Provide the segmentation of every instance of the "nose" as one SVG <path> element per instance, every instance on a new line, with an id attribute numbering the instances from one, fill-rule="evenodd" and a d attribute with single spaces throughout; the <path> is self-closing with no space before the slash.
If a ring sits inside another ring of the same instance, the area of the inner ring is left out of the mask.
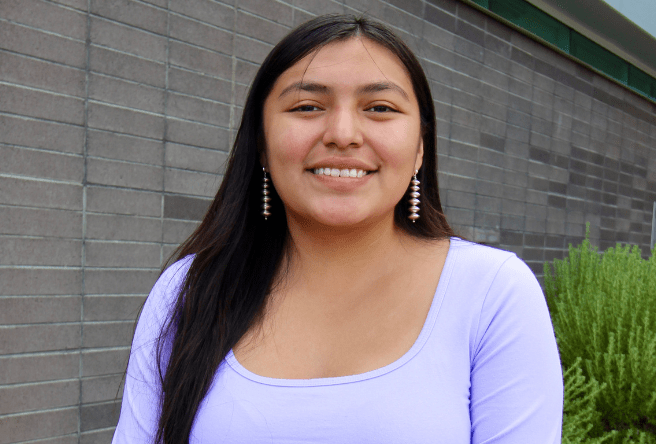
<path id="1" fill-rule="evenodd" d="M 323 137 L 323 141 L 324 145 L 341 149 L 352 147 L 360 147 L 363 143 L 363 134 L 357 110 L 346 107 L 340 107 L 332 110 L 327 117 L 326 122 L 326 126 Z"/>

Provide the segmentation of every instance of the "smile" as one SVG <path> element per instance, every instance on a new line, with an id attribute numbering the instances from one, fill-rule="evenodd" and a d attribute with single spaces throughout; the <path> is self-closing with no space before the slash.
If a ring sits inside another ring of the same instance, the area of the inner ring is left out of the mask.
<path id="1" fill-rule="evenodd" d="M 360 178 L 372 172 L 360 169 L 348 169 L 326 168 L 315 168 L 314 170 L 310 170 L 316 175 L 322 175 L 334 177 L 341 177 Z"/>

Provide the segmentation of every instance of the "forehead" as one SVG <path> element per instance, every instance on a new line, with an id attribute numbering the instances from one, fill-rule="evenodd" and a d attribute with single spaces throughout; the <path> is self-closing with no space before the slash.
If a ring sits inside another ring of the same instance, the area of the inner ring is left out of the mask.
<path id="1" fill-rule="evenodd" d="M 294 82 L 316 82 L 345 87 L 377 82 L 392 81 L 405 89 L 408 94 L 412 94 L 412 83 L 404 65 L 396 55 L 381 45 L 365 38 L 352 38 L 347 40 L 328 44 L 311 53 L 290 67 L 279 77 L 274 86 L 274 91 L 279 90 Z"/>

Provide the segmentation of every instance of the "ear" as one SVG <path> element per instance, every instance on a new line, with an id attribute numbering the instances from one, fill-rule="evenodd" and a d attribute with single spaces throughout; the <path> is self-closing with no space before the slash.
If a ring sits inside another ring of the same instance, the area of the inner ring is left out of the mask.
<path id="1" fill-rule="evenodd" d="M 424 149 L 423 146 L 423 138 L 422 138 L 419 145 L 415 164 L 415 170 L 420 170 L 421 167 L 423 162 Z"/>

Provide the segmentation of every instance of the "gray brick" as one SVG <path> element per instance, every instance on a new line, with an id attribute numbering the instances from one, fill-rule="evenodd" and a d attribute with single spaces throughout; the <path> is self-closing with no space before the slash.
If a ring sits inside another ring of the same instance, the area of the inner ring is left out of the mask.
<path id="1" fill-rule="evenodd" d="M 92 0 L 90 4 L 90 10 L 93 14 L 122 23 L 130 25 L 159 34 L 166 35 L 167 29 L 166 21 L 167 17 L 167 13 L 160 9 L 138 2 L 123 0 Z"/>
<path id="2" fill-rule="evenodd" d="M 231 102 L 232 87 L 230 82 L 193 72 L 171 67 L 168 80 L 170 90 L 182 92 L 186 94 L 227 103 Z M 247 89 L 242 86 L 241 89 Z"/>
<path id="3" fill-rule="evenodd" d="M 238 6 L 239 8 L 264 17 L 287 26 L 292 26 L 292 18 L 293 14 L 299 11 L 293 11 L 289 5 L 276 1 L 261 2 L 257 0 L 240 0 Z"/>
<path id="4" fill-rule="evenodd" d="M 273 47 L 272 45 L 254 39 L 237 35 L 235 37 L 235 53 L 241 58 L 258 64 L 262 63 Z"/>
<path id="5" fill-rule="evenodd" d="M 163 229 L 163 242 L 176 244 L 180 244 L 190 236 L 193 231 L 197 228 L 198 224 L 197 222 L 192 222 L 176 220 L 170 220 L 164 220 Z"/>
<path id="6" fill-rule="evenodd" d="M 121 406 L 119 402 L 113 402 L 91 405 L 83 405 L 80 410 L 80 428 L 82 432 L 110 427 L 117 424 Z"/>
<path id="7" fill-rule="evenodd" d="M 171 167 L 213 173 L 224 174 L 228 153 L 221 151 L 204 149 L 176 144 L 168 143 L 166 146 L 166 166 Z"/>
<path id="8" fill-rule="evenodd" d="M 84 327 L 82 347 L 86 348 L 113 347 L 119 347 L 130 346 L 133 334 L 135 323 L 132 321 L 124 322 L 85 322 Z"/>
<path id="9" fill-rule="evenodd" d="M 79 40 L 85 40 L 86 36 L 86 26 L 87 22 L 85 14 L 58 6 L 59 5 L 36 0 L 4 0 L 0 6 L 0 17 L 35 28 L 46 30 L 50 32 L 59 34 Z"/>
<path id="10" fill-rule="evenodd" d="M 92 295 L 97 294 L 103 294 L 108 295 L 112 294 L 125 295 L 134 294 L 145 295 L 149 293 L 159 274 L 159 271 L 125 270 L 100 270 L 92 269 L 85 272 L 85 286 L 86 294 Z"/>
<path id="11" fill-rule="evenodd" d="M 82 232 L 81 214 L 69 211 L 45 210 L 14 207 L 0 206 L 0 234 L 27 235 L 37 235 L 69 238 L 80 237 Z"/>
<path id="12" fill-rule="evenodd" d="M 226 129 L 204 124 L 168 118 L 167 121 L 167 135 L 169 140 L 173 142 L 226 151 L 229 150 L 228 145 L 229 133 Z"/>
<path id="13" fill-rule="evenodd" d="M 146 85 L 134 83 L 103 75 L 95 74 L 91 74 L 89 84 L 89 98 L 104 102 L 151 112 L 162 114 L 164 110 L 165 95 L 164 90 Z"/>
<path id="14" fill-rule="evenodd" d="M 134 190 L 125 190 L 91 186 L 87 188 L 87 211 L 128 215 L 154 216 L 161 217 L 162 209 L 162 197 L 158 194 L 154 193 L 142 192 Z"/>
<path id="15" fill-rule="evenodd" d="M 88 267 L 119 267 L 124 268 L 128 267 L 143 268 L 159 268 L 160 264 L 160 248 L 158 244 L 113 242 L 87 241 L 86 246 L 86 256 L 85 265 Z"/>
<path id="16" fill-rule="evenodd" d="M 158 166 L 162 164 L 162 159 L 163 143 L 155 140 L 139 137 L 104 131 L 88 130 L 88 155 L 94 157 L 98 157 L 149 164 Z"/>
<path id="17" fill-rule="evenodd" d="M 164 217 L 169 218 L 197 221 L 201 220 L 210 204 L 212 200 L 182 196 L 166 195 L 164 201 Z"/>
<path id="18" fill-rule="evenodd" d="M 123 320 L 135 322 L 145 299 L 145 294 L 137 296 L 85 296 L 85 300 L 84 321 L 116 321 Z M 151 286 L 154 285 L 155 279 L 150 277 L 152 281 Z"/>
<path id="19" fill-rule="evenodd" d="M 80 266 L 82 245 L 81 241 L 73 240 L 13 237 L 0 236 L 0 250 L 4 252 L 0 259 L 0 265 L 17 265 Z"/>
<path id="20" fill-rule="evenodd" d="M 0 415 L 20 413 L 29 411 L 71 406 L 76 405 L 79 401 L 79 389 L 80 383 L 76 380 L 69 380 L 34 384 L 24 384 L 0 387 Z"/>
<path id="21" fill-rule="evenodd" d="M 104 444 L 111 443 L 114 434 L 115 426 L 110 428 L 100 430 L 95 430 L 81 433 L 80 436 L 79 444 Z M 148 0 L 152 2 L 156 0 Z"/>
<path id="22" fill-rule="evenodd" d="M 344 13 L 343 5 L 338 2 L 334 0 L 294 0 L 293 3 L 296 7 L 316 15 L 336 13 Z"/>
<path id="23" fill-rule="evenodd" d="M 162 227 L 159 219 L 137 217 L 135 216 L 111 215 L 89 214 L 87 217 L 87 225 L 86 238 L 100 240 L 119 240 L 156 242 L 161 240 L 162 236 Z"/>
<path id="24" fill-rule="evenodd" d="M 4 370 L 0 374 L 0 384 L 10 384 L 54 380 L 72 379 L 79 377 L 79 352 L 68 352 L 66 353 L 50 353 L 9 357 L 0 357 L 0 367 Z M 5 436 L 1 432 L 0 436 Z"/>
<path id="25" fill-rule="evenodd" d="M 83 97 L 85 90 L 85 79 L 83 70 L 55 64 L 36 59 L 30 58 L 0 50 L 0 79 L 5 81 L 23 85 L 36 87 L 51 91 L 55 91 L 61 94 L 66 94 Z"/>
<path id="26" fill-rule="evenodd" d="M 0 143 L 52 150 L 73 153 L 82 153 L 84 145 L 84 132 L 82 127 L 77 126 L 5 115 L 0 115 Z"/>
<path id="27" fill-rule="evenodd" d="M 171 116 L 192 121 L 227 127 L 230 125 L 230 106 L 212 101 L 174 93 L 168 93 L 167 113 Z"/>
<path id="28" fill-rule="evenodd" d="M 175 41 L 171 41 L 169 47 L 169 60 L 171 64 L 197 71 L 201 73 L 226 79 L 231 79 L 232 75 L 232 61 L 230 57 L 207 50 Z"/>
<path id="29" fill-rule="evenodd" d="M 161 190 L 163 177 L 162 171 L 161 167 L 123 162 L 93 158 L 88 158 L 88 164 L 87 179 L 89 184 L 96 184 L 109 185 L 149 190 Z"/>
<path id="30" fill-rule="evenodd" d="M 208 23 L 227 29 L 232 29 L 234 9 L 225 5 L 208 0 L 186 0 L 182 2 L 172 2 L 170 5 L 171 10 L 196 19 Z"/>
<path id="31" fill-rule="evenodd" d="M 211 26 L 206 25 L 200 22 L 178 15 L 170 15 L 170 28 L 169 33 L 171 37 L 189 43 L 214 51 L 221 52 L 225 54 L 232 54 L 233 34 L 227 31 Z"/>
<path id="32" fill-rule="evenodd" d="M 162 88 L 165 86 L 165 78 L 166 72 L 165 65 L 158 62 L 137 57 L 106 48 L 100 47 L 92 44 L 90 48 L 89 57 L 90 71 L 97 72 Z"/>
<path id="33" fill-rule="evenodd" d="M 84 41 L 77 41 L 47 33 L 9 22 L 2 22 L 0 29 L 0 41 L 3 49 L 61 63 L 67 65 L 82 68 L 86 65 L 86 53 Z"/>
<path id="34" fill-rule="evenodd" d="M 123 394 L 123 376 L 121 373 L 116 375 L 82 378 L 82 402 L 87 403 L 107 401 L 113 401 L 118 395 L 119 399 Z"/>
<path id="35" fill-rule="evenodd" d="M 251 37 L 271 44 L 275 44 L 283 38 L 289 31 L 287 27 L 258 17 L 247 12 L 237 11 L 236 32 L 245 36 Z"/>
<path id="36" fill-rule="evenodd" d="M 100 18 L 92 17 L 90 36 L 92 42 L 97 45 L 104 46 L 141 57 L 161 62 L 166 62 L 166 50 L 167 42 L 165 37 L 157 35 Z"/>
<path id="37" fill-rule="evenodd" d="M 0 444 L 7 444 L 55 436 L 63 435 L 76 432 L 78 428 L 78 407 L 55 410 L 51 410 L 43 412 L 38 412 L 21 415 L 14 415 L 6 417 L 0 423 Z"/>
<path id="38" fill-rule="evenodd" d="M 80 297 L 69 297 L 65 296 L 59 297 L 35 297 L 22 296 L 18 297 L 0 297 L 0 325 L 55 322 L 64 322 L 79 321 L 80 317 Z"/>
<path id="39" fill-rule="evenodd" d="M 23 148 L 11 147 L 0 145 L 0 158 L 4 159 L 0 166 L 0 173 L 12 174 L 37 178 L 46 178 L 50 179 L 72 181 L 81 183 L 83 178 L 83 158 L 79 156 L 66 155 Z"/>
<path id="40" fill-rule="evenodd" d="M 20 205 L 62 209 L 80 210 L 82 206 L 82 186 L 32 180 L 25 180 L 16 178 L 0 177 L 0 204 Z"/>
<path id="41" fill-rule="evenodd" d="M 148 137 L 158 139 L 163 138 L 164 132 L 164 118 L 162 117 L 123 108 L 115 107 L 97 103 L 90 103 L 88 113 L 88 125 L 92 128 L 102 129 L 140 136 Z"/>
<path id="42" fill-rule="evenodd" d="M 129 354 L 129 348 L 117 349 L 94 351 L 82 351 L 82 376 L 94 376 L 111 374 L 124 372 L 127 366 L 127 362 Z"/>
<path id="43" fill-rule="evenodd" d="M 40 118 L 79 125 L 84 124 L 84 101 L 78 98 L 62 96 L 24 88 L 16 86 L 4 85 L 0 85 L 0 95 L 3 99 L 0 103 L 0 111 L 27 116 Z"/>
<path id="44" fill-rule="evenodd" d="M 53 0 L 54 3 L 56 3 L 72 7 L 73 8 L 87 12 L 88 4 L 87 0 Z"/>
<path id="45" fill-rule="evenodd" d="M 73 323 L 71 324 L 41 324 L 25 326 L 4 326 L 0 327 L 0 353 L 5 354 L 68 350 L 79 348 L 80 344 L 80 329 L 81 327 L 79 323 Z"/>
<path id="46" fill-rule="evenodd" d="M 167 168 L 165 175 L 165 192 L 187 194 L 206 197 L 213 197 L 216 193 L 221 182 L 222 176 L 191 171 Z"/>

